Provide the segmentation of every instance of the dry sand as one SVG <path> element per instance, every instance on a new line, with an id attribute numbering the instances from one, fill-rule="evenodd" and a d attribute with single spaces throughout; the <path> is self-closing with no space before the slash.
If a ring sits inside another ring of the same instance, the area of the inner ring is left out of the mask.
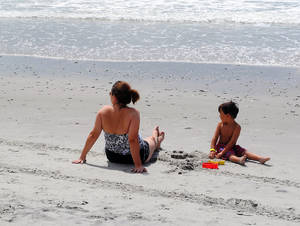
<path id="1" fill-rule="evenodd" d="M 234 65 L 143 62 L 139 63 L 72 61 L 26 57 L 0 56 L 0 116 L 1 120 L 0 137 L 0 225 L 155 225 L 300 225 L 300 192 L 299 159 L 300 72 L 299 68 Z M 126 80 L 140 92 L 141 99 L 135 106 L 141 113 L 141 133 L 144 137 L 149 135 L 156 124 L 167 133 L 160 152 L 156 153 L 157 160 L 147 166 L 148 174 L 134 174 L 130 172 L 132 165 L 109 164 L 103 152 L 104 140 L 102 135 L 88 155 L 86 165 L 72 165 L 71 161 L 78 158 L 86 138 L 93 125 L 96 113 L 103 105 L 109 104 L 108 92 L 115 80 Z M 242 132 L 238 143 L 252 152 L 273 158 L 265 165 L 247 161 L 245 167 L 228 162 L 217 170 L 201 169 L 201 161 L 207 160 L 210 141 L 219 118 L 217 108 L 220 103 L 233 99 L 239 103 L 240 111 L 237 120 L 242 125 Z"/>

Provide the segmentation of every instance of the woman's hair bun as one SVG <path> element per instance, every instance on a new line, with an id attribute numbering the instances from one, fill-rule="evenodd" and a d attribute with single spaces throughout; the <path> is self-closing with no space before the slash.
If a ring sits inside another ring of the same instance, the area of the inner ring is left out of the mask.
<path id="1" fill-rule="evenodd" d="M 134 105 L 137 101 L 138 101 L 140 97 L 138 91 L 134 89 L 131 89 L 131 99 Z"/>
<path id="2" fill-rule="evenodd" d="M 117 81 L 113 86 L 111 90 L 112 95 L 114 95 L 117 99 L 119 104 L 123 107 L 124 107 L 132 101 L 133 103 L 133 104 L 137 102 L 138 101 L 140 96 L 139 95 L 138 91 L 134 89 L 131 89 L 130 85 L 126 82 L 122 81 Z"/>

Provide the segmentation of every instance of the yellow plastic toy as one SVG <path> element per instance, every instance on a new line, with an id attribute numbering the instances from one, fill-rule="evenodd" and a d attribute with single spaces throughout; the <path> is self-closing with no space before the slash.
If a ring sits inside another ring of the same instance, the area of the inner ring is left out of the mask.
<path id="1" fill-rule="evenodd" d="M 208 160 L 208 162 L 213 163 L 217 163 L 219 165 L 224 165 L 225 164 L 225 160 L 217 160 L 219 161 Z"/>

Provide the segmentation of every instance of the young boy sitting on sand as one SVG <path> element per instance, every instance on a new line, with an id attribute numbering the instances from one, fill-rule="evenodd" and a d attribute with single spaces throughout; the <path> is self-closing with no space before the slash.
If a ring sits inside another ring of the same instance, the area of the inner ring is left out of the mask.
<path id="1" fill-rule="evenodd" d="M 240 134 L 241 127 L 235 120 L 239 110 L 235 103 L 233 101 L 221 104 L 218 108 L 220 115 L 221 122 L 218 123 L 216 130 L 211 142 L 211 146 L 209 158 L 213 159 L 214 158 L 220 158 L 244 165 L 247 158 L 253 160 L 258 161 L 262 164 L 271 159 L 268 157 L 264 157 L 248 152 L 247 150 L 236 144 Z"/>

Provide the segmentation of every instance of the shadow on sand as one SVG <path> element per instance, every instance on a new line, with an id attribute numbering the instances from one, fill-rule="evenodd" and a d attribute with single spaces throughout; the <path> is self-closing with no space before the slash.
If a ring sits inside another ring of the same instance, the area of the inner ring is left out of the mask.
<path id="1" fill-rule="evenodd" d="M 94 167 L 102 169 L 118 171 L 122 171 L 128 173 L 134 173 L 131 171 L 133 168 L 133 164 L 114 163 L 113 163 L 107 160 L 107 166 L 99 165 L 85 162 L 84 164 L 91 167 Z M 155 151 L 152 157 L 149 162 L 145 163 L 144 164 L 145 167 L 149 167 L 149 166 L 157 161 L 159 155 L 159 151 Z"/>

